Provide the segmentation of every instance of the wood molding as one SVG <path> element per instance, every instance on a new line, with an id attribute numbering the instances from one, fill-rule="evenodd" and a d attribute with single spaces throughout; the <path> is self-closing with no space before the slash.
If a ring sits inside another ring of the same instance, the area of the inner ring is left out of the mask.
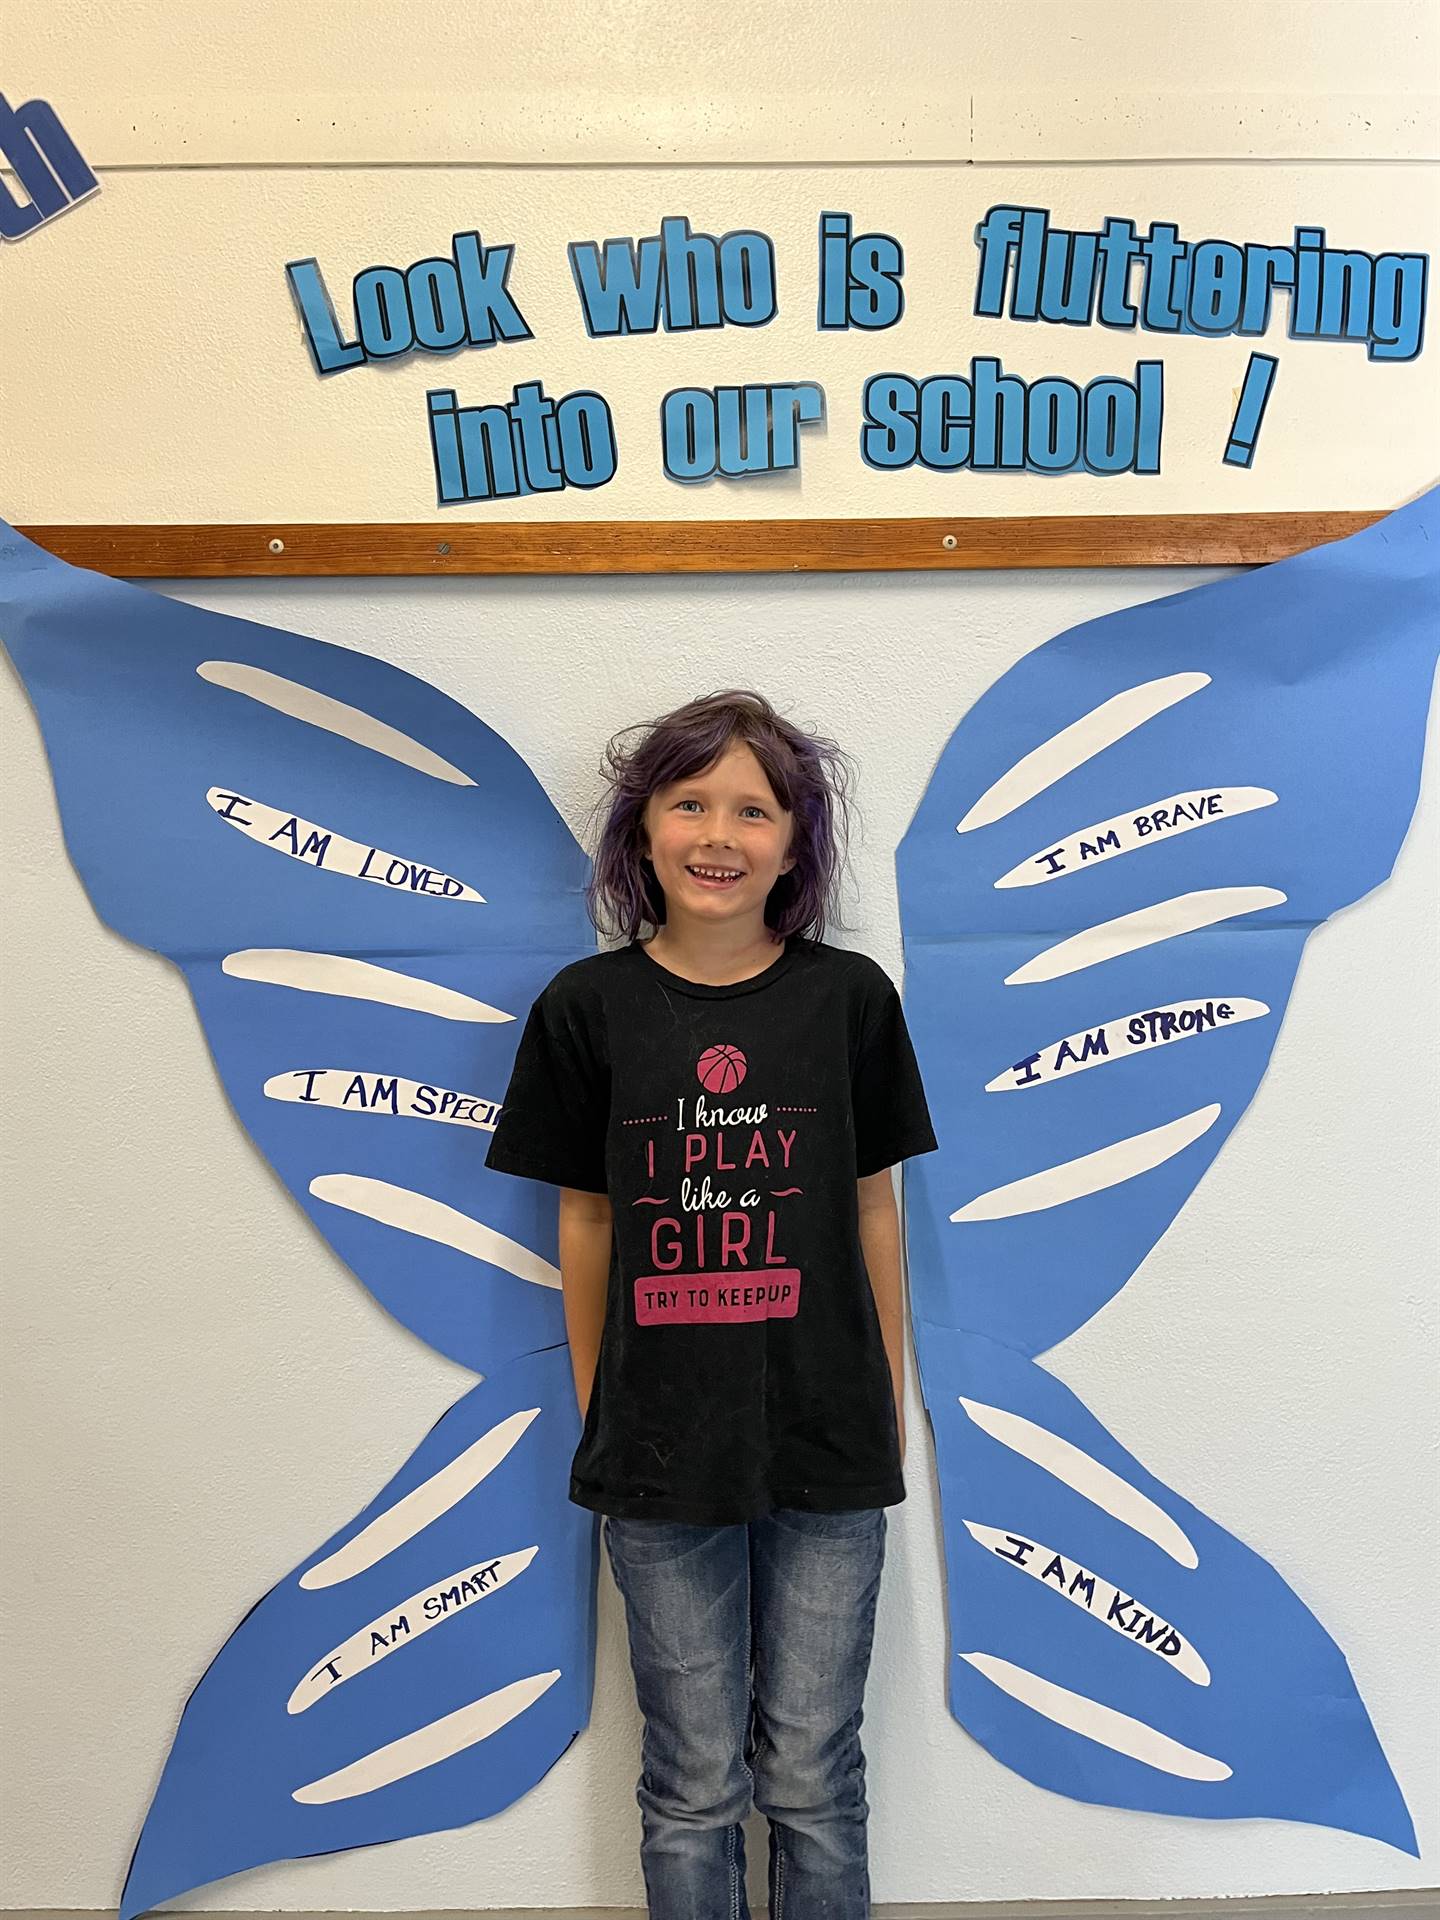
<path id="1" fill-rule="evenodd" d="M 1384 516 L 1380 510 L 1288 513 L 802 520 L 291 524 L 29 525 L 18 531 L 71 564 L 126 578 L 329 576 L 414 576 L 932 570 L 1248 565 L 1268 563 L 1358 531 Z"/>

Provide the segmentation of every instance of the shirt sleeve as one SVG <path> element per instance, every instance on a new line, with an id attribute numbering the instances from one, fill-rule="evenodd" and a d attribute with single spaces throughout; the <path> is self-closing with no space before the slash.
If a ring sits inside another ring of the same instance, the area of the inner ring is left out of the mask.
<path id="1" fill-rule="evenodd" d="M 897 990 L 886 975 L 860 1046 L 852 1076 L 852 1086 L 857 1178 L 867 1177 L 910 1157 L 935 1150 L 937 1146 L 921 1077 Z"/>
<path id="2" fill-rule="evenodd" d="M 569 1008 L 551 984 L 532 1005 L 517 1051 L 501 1111 L 484 1164 L 489 1168 L 555 1185 L 599 1193 L 607 1192 L 605 1146 L 609 1112 L 609 1076 L 574 1008 Z"/>

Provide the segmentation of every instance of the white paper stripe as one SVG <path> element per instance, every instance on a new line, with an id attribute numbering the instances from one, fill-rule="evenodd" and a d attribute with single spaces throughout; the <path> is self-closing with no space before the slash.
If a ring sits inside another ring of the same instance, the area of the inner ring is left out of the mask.
<path id="1" fill-rule="evenodd" d="M 501 1106 L 480 1096 L 406 1078 L 353 1068 L 289 1069 L 266 1079 L 263 1089 L 266 1096 L 277 1101 L 350 1113 L 413 1118 L 494 1132 Z"/>
<path id="2" fill-rule="evenodd" d="M 1175 1561 L 1189 1570 L 1199 1566 L 1198 1554 L 1188 1537 L 1172 1517 L 1129 1481 L 1059 1434 L 1011 1411 L 959 1396 L 959 1402 L 970 1419 L 993 1439 L 1028 1460 L 1131 1529 L 1150 1540 Z"/>
<path id="3" fill-rule="evenodd" d="M 1173 1776 L 1208 1783 L 1230 1779 L 1233 1770 L 1223 1762 L 1180 1743 L 1154 1727 L 1087 1696 L 1076 1693 L 1000 1657 L 982 1652 L 963 1652 L 958 1655 L 1008 1695 L 1054 1723 L 1121 1754 Z"/>
<path id="4" fill-rule="evenodd" d="M 1103 1191 L 1154 1169 L 1189 1146 L 1212 1126 L 1223 1110 L 1217 1102 L 1156 1127 L 1128 1137 L 1090 1153 L 1037 1172 L 981 1194 L 948 1216 L 953 1223 L 992 1221 L 1040 1211 Z"/>
<path id="5" fill-rule="evenodd" d="M 992 883 L 996 889 L 1029 887 L 1089 869 L 1121 855 L 1167 843 L 1179 835 L 1276 804 L 1278 797 L 1272 790 L 1254 787 L 1210 787 L 1169 796 L 1066 834 L 1063 839 L 1033 853 Z M 1155 825 L 1157 815 L 1169 822 L 1164 827 Z M 1178 808 L 1185 808 L 1184 818 L 1174 819 Z"/>
<path id="6" fill-rule="evenodd" d="M 489 1737 L 535 1703 L 560 1678 L 560 1669 L 519 1680 L 372 1752 L 334 1772 L 294 1791 L 293 1800 L 308 1805 L 323 1805 L 369 1793 L 435 1765 Z"/>
<path id="7" fill-rule="evenodd" d="M 562 1281 L 558 1269 L 525 1246 L 492 1229 L 479 1220 L 425 1194 L 372 1177 L 341 1173 L 318 1175 L 309 1182 L 309 1192 L 316 1198 L 474 1257 L 530 1283 L 558 1289 Z"/>
<path id="8" fill-rule="evenodd" d="M 1268 1004 L 1242 996 L 1174 1002 L 1118 1017 L 1051 1042 L 986 1083 L 986 1092 L 1024 1090 L 1069 1079 L 1078 1072 L 1138 1055 L 1186 1039 L 1224 1030 L 1269 1014 Z M 1131 1022 L 1141 1021 L 1141 1039 L 1131 1038 Z M 1187 1028 L 1179 1025 L 1181 1019 L 1191 1022 Z"/>
<path id="9" fill-rule="evenodd" d="M 325 1589 L 357 1576 L 412 1539 L 461 1501 L 505 1459 L 541 1410 L 537 1407 L 515 1412 L 496 1424 L 446 1465 L 381 1512 L 341 1547 L 300 1575 L 298 1584 L 305 1590 Z"/>
<path id="10" fill-rule="evenodd" d="M 454 785 L 473 787 L 476 782 L 427 746 L 370 713 L 310 687 L 260 667 L 229 660 L 212 660 L 199 663 L 195 672 L 204 679 L 309 724 L 345 738 L 428 775 Z"/>
<path id="11" fill-rule="evenodd" d="M 1176 896 L 1095 925 L 1045 949 L 1007 976 L 1005 985 L 1030 984 L 1052 980 L 1144 948 L 1249 913 L 1285 903 L 1287 896 L 1276 888 L 1260 886 L 1197 890 Z"/>
<path id="12" fill-rule="evenodd" d="M 539 1550 L 534 1547 L 474 1563 L 440 1580 L 390 1607 L 319 1659 L 294 1688 L 286 1707 L 290 1715 L 301 1713 L 344 1683 L 430 1630 L 497 1591 L 526 1570 Z"/>
<path id="13" fill-rule="evenodd" d="M 1207 1687 L 1212 1679 L 1207 1663 L 1177 1629 L 1130 1593 L 1089 1568 L 1024 1535 L 964 1519 L 964 1524 L 973 1538 L 993 1556 L 1034 1579 L 1115 1633 L 1159 1658 L 1194 1684 Z"/>
<path id="14" fill-rule="evenodd" d="M 1199 671 L 1165 676 L 1119 692 L 1034 748 L 996 780 L 973 804 L 956 829 L 960 834 L 988 825 L 1008 815 L 1161 712 L 1209 684 L 1210 676 Z"/>
<path id="15" fill-rule="evenodd" d="M 349 956 L 285 948 L 251 949 L 231 953 L 222 960 L 222 971 L 231 977 L 305 991 L 363 1000 L 459 1021 L 490 1023 L 511 1021 L 516 1017 L 457 990 L 417 977 Z"/>
<path id="16" fill-rule="evenodd" d="M 461 880 L 421 861 L 357 841 L 300 816 L 224 787 L 212 786 L 205 796 L 216 816 L 257 845 L 310 868 L 383 886 L 392 892 L 414 896 L 484 904 L 484 896 Z"/>

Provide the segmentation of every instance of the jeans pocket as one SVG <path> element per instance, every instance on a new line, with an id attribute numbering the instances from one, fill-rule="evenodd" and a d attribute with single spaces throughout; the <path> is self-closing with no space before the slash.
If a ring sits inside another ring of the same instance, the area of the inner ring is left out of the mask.
<path id="1" fill-rule="evenodd" d="M 694 1524 L 660 1520 L 628 1519 L 606 1516 L 604 1523 L 604 1533 L 613 1568 L 617 1561 L 641 1567 L 660 1565 L 690 1551 L 712 1535 L 714 1528 Z"/>
<path id="2" fill-rule="evenodd" d="M 818 1541 L 859 1542 L 884 1534 L 887 1526 L 886 1509 L 877 1507 L 820 1512 L 807 1510 L 779 1508 L 772 1510 L 770 1517 L 773 1523 L 791 1533 Z"/>

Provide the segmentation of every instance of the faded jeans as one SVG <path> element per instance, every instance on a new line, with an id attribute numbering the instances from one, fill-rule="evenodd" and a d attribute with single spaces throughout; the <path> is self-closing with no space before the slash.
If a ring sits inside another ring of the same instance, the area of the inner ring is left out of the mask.
<path id="1" fill-rule="evenodd" d="M 770 1920 L 865 1920 L 870 1910 L 864 1756 L 859 1737 L 887 1528 L 884 1508 L 825 1513 L 780 1509 L 749 1523 L 713 1526 L 607 1517 L 603 1528 L 610 1562 L 625 1607 L 631 1659 L 644 1728 L 637 1798 L 643 1815 L 641 1856 L 651 1920 L 748 1920 L 743 1823 L 753 1803 L 768 1819 Z"/>

